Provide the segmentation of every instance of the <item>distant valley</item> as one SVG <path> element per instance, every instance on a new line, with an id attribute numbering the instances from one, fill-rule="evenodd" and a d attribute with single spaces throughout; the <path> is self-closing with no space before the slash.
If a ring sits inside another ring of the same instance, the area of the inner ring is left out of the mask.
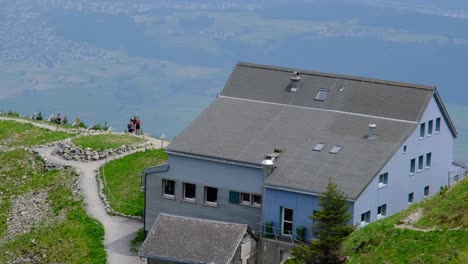
<path id="1" fill-rule="evenodd" d="M 468 161 L 468 92 L 465 88 L 468 65 L 468 5 L 463 1 L 389 1 L 326 0 L 308 1 L 218 1 L 200 0 L 194 1 L 60 0 L 2 0 L 0 12 L 0 110 L 15 110 L 25 114 L 41 111 L 46 114 L 61 113 L 72 119 L 79 117 L 89 124 L 107 121 L 114 129 L 123 131 L 130 116 L 140 115 L 144 131 L 157 136 L 164 134 L 173 138 L 214 99 L 223 86 L 236 62 L 243 61 L 433 85 L 437 86 L 454 120 L 460 135 L 455 151 L 457 159 Z"/>

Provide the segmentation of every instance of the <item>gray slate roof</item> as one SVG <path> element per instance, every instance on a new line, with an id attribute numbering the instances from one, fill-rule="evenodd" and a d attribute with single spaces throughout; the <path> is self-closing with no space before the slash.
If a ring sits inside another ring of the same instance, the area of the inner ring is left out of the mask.
<path id="1" fill-rule="evenodd" d="M 259 165 L 266 154 L 271 153 L 274 148 L 284 149 L 284 153 L 276 162 L 277 167 L 264 183 L 268 186 L 278 187 L 313 193 L 323 193 L 330 176 L 345 193 L 348 199 L 356 199 L 359 195 L 417 126 L 420 119 L 431 97 L 439 99 L 437 92 L 433 87 L 322 73 L 299 70 L 302 79 L 298 91 L 294 93 L 289 90 L 290 78 L 294 70 L 261 65 L 238 63 L 219 98 L 215 101 L 179 135 L 174 139 L 167 149 L 171 153 L 189 154 L 226 160 Z M 330 94 L 325 102 L 313 100 L 319 88 L 330 88 Z M 372 140 L 367 139 L 369 124 L 377 124 L 376 138 Z M 343 145 L 342 150 L 337 154 L 328 153 L 334 145 Z M 317 143 L 327 143 L 321 152 L 311 151 Z"/>
<path id="2" fill-rule="evenodd" d="M 148 234 L 146 239 L 140 249 L 138 255 L 142 257 L 183 262 L 196 263 L 230 263 L 230 262 L 244 235 L 247 231 L 247 225 L 241 224 L 222 222 L 193 218 L 177 216 L 165 214 L 160 214 Z"/>
<path id="3" fill-rule="evenodd" d="M 238 63 L 221 94 L 225 96 L 286 104 L 300 106 L 343 111 L 382 117 L 393 118 L 414 121 L 418 121 L 422 115 L 426 106 L 434 91 L 434 87 L 364 78 L 333 74 L 315 72 L 303 70 L 298 70 L 246 63 Z M 294 93 L 289 91 L 291 78 L 293 71 L 299 71 L 301 78 L 298 91 Z M 320 88 L 330 89 L 330 95 L 325 102 L 313 100 Z"/>

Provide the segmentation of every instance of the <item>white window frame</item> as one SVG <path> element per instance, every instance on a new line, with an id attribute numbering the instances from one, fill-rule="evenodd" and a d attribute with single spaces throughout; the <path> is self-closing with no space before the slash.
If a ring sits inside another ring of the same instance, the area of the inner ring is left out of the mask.
<path id="1" fill-rule="evenodd" d="M 218 188 L 209 186 L 204 186 L 204 198 L 203 200 L 205 205 L 213 206 L 217 206 L 218 204 L 218 190 L 219 192 Z M 216 202 L 207 201 L 208 192 L 208 188 L 211 188 L 216 189 Z"/>
<path id="2" fill-rule="evenodd" d="M 184 182 L 183 185 L 183 193 L 182 195 L 183 201 L 191 202 L 195 203 L 196 201 L 196 184 Z M 194 185 L 195 187 L 195 196 L 194 198 L 186 197 L 186 186 L 187 184 Z"/>
<path id="3" fill-rule="evenodd" d="M 435 127 L 435 134 L 439 134 L 440 133 L 441 125 L 441 117 L 437 117 L 439 118 L 436 118 Z"/>
<path id="4" fill-rule="evenodd" d="M 286 236 L 291 237 L 294 229 L 294 209 L 290 208 L 283 207 L 282 209 L 281 216 L 281 232 L 282 236 Z M 286 220 L 285 219 L 285 210 L 291 210 L 292 212 L 292 221 Z M 285 233 L 284 223 L 290 223 L 291 225 L 291 233 Z"/>
<path id="5" fill-rule="evenodd" d="M 412 192 L 408 194 L 408 203 L 410 204 L 414 203 L 414 192 Z"/>
<path id="6" fill-rule="evenodd" d="M 262 198 L 261 195 L 257 194 L 249 193 L 245 193 L 241 192 L 240 195 L 240 204 L 244 205 L 257 207 L 261 207 L 261 203 L 255 203 L 254 198 L 254 196 L 259 196 L 261 201 Z M 242 199 L 246 196 L 248 197 L 248 200 L 246 200 Z"/>
<path id="7" fill-rule="evenodd" d="M 424 188 L 424 192 L 423 195 L 424 193 L 424 198 L 425 198 L 429 197 L 430 193 L 430 187 L 429 186 L 425 186 Z M 427 189 L 427 194 L 426 192 Z"/>
<path id="8" fill-rule="evenodd" d="M 425 129 L 426 129 L 425 123 L 421 123 L 420 126 L 420 135 L 419 139 L 421 140 L 424 139 L 425 135 L 425 131 L 426 133 Z"/>
<path id="9" fill-rule="evenodd" d="M 383 188 L 383 187 L 387 186 L 388 182 L 388 172 L 384 173 L 379 175 L 379 182 L 378 186 L 379 188 Z"/>
<path id="10" fill-rule="evenodd" d="M 369 211 L 367 211 L 361 214 L 361 227 L 362 227 L 370 223 L 371 213 L 370 209 Z M 363 219 L 364 217 L 364 221 Z"/>
<path id="11" fill-rule="evenodd" d="M 425 168 L 426 170 L 430 169 L 432 161 L 432 153 L 430 152 L 426 154 L 426 164 Z"/>
<path id="12" fill-rule="evenodd" d="M 404 145 L 403 150 L 403 155 L 405 155 L 407 151 L 407 145 Z"/>
<path id="13" fill-rule="evenodd" d="M 431 121 L 428 121 L 428 126 L 427 137 L 431 137 L 433 133 L 434 128 L 433 124 L 433 120 L 429 120 Z"/>
<path id="14" fill-rule="evenodd" d="M 387 213 L 386 215 L 387 208 L 387 204 L 383 204 L 377 208 L 377 218 L 380 219 L 386 217 Z"/>
<path id="15" fill-rule="evenodd" d="M 175 199 L 176 191 L 176 184 L 175 180 L 167 179 L 162 179 L 162 188 L 161 192 L 162 194 L 161 196 L 165 198 Z M 166 182 L 172 182 L 173 184 L 173 190 L 174 194 L 170 194 L 166 193 Z"/>
<path id="16" fill-rule="evenodd" d="M 417 172 L 419 173 L 423 171 L 424 167 L 424 155 L 420 155 L 418 158 L 418 165 Z"/>
<path id="17" fill-rule="evenodd" d="M 416 170 L 416 160 L 414 157 L 412 160 L 411 158 L 410 165 L 410 175 L 414 175 Z"/>

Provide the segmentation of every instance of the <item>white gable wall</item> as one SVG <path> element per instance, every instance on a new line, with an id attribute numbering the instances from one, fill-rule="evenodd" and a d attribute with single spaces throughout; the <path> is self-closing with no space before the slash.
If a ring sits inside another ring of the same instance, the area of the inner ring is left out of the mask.
<path id="1" fill-rule="evenodd" d="M 429 197 L 440 191 L 440 187 L 448 184 L 449 171 L 452 167 L 454 138 L 433 96 L 427 107 L 419 125 L 411 135 L 388 162 L 367 187 L 359 197 L 354 204 L 354 209 L 353 224 L 361 224 L 361 214 L 371 210 L 371 222 L 377 220 L 377 208 L 386 203 L 386 217 L 394 214 L 408 207 L 408 194 L 414 192 L 414 202 L 421 201 L 424 197 L 424 187 L 429 185 Z M 388 172 L 388 183 L 385 187 L 379 188 L 379 175 Z M 418 172 L 418 156 L 423 155 L 424 164 L 422 172 Z M 426 153 L 432 153 L 431 164 L 430 168 L 426 169 Z M 411 159 L 416 159 L 415 170 L 414 175 L 410 175 L 410 165 Z M 433 131 L 432 136 L 428 137 L 428 121 L 433 119 Z M 435 134 L 436 120 L 439 116 L 441 119 L 440 133 Z M 420 140 L 420 127 L 421 123 L 425 123 L 425 137 Z M 405 145 L 407 146 L 406 153 L 402 153 Z M 378 140 L 378 126 L 377 129 L 377 137 L 373 140 Z"/>

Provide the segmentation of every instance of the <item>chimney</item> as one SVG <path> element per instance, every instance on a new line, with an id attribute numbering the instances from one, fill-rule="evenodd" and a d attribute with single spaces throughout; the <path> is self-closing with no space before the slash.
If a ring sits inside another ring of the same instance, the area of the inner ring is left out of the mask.
<path id="1" fill-rule="evenodd" d="M 375 129 L 376 131 L 376 124 L 369 124 L 369 130 L 368 139 L 374 139 L 376 136 Z"/>
<path id="2" fill-rule="evenodd" d="M 296 92 L 299 87 L 299 83 L 301 79 L 301 77 L 300 77 L 298 72 L 294 71 L 293 74 L 293 75 L 290 80 L 291 80 L 291 86 L 290 91 L 292 92 Z"/>
<path id="3" fill-rule="evenodd" d="M 269 176 L 270 175 L 274 168 L 274 160 L 269 158 L 265 158 L 261 163 L 262 165 L 263 171 L 265 178 Z"/>

